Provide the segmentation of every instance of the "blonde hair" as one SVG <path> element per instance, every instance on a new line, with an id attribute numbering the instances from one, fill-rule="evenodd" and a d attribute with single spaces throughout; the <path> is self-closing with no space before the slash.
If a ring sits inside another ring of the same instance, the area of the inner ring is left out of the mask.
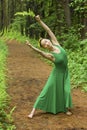
<path id="1" fill-rule="evenodd" d="M 41 47 L 42 47 L 41 42 L 43 40 L 42 36 L 41 38 L 39 38 L 38 46 Z"/>

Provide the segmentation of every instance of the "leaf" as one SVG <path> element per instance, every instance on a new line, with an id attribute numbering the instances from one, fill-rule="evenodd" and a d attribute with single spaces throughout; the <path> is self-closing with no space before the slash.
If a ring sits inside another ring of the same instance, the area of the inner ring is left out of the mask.
<path id="1" fill-rule="evenodd" d="M 34 12 L 29 9 L 29 12 L 26 11 L 20 12 L 15 13 L 15 16 L 19 16 L 17 15 L 24 16 L 29 16 L 34 17 L 35 16 Z"/>

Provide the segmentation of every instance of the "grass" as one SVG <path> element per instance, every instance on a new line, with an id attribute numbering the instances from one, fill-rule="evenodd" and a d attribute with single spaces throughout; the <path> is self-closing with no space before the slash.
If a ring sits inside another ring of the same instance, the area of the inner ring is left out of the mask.
<path id="1" fill-rule="evenodd" d="M 6 62 L 8 51 L 8 49 L 6 45 L 3 40 L 0 40 L 0 130 L 14 130 L 15 128 L 15 127 L 12 123 L 12 119 L 11 114 L 13 113 L 9 112 L 8 114 L 7 112 L 9 108 L 8 106 L 9 106 L 10 97 L 9 96 L 7 92 L 7 88 L 6 77 L 6 68 L 7 70 L 6 66 Z M 12 108 L 11 112 L 12 110 L 13 110 Z M 9 117 L 10 115 L 10 119 Z"/>

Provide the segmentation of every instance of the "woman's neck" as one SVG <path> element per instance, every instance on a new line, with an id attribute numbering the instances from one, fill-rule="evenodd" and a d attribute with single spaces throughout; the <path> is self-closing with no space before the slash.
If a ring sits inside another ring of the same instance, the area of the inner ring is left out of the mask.
<path id="1" fill-rule="evenodd" d="M 60 53 L 60 49 L 54 46 L 52 46 L 51 51 L 56 53 Z"/>

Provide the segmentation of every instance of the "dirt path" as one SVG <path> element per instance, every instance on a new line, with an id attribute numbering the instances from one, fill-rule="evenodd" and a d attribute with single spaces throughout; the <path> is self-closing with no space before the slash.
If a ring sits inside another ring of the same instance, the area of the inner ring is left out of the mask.
<path id="1" fill-rule="evenodd" d="M 9 87 L 8 91 L 12 99 L 11 102 L 11 107 L 16 106 L 16 108 L 14 112 L 13 113 L 14 124 L 16 125 L 16 130 L 86 130 L 87 128 L 87 94 L 86 94 L 79 89 L 75 89 L 72 91 L 73 103 L 74 101 L 73 115 L 69 117 L 66 115 L 62 113 L 63 114 L 52 115 L 54 114 L 48 114 L 38 110 L 35 115 L 33 119 L 28 119 L 27 116 L 30 112 L 37 96 L 38 96 L 46 81 L 49 75 L 52 68 L 52 67 L 48 65 L 38 58 L 37 54 L 30 49 L 30 48 L 25 45 L 20 44 L 14 41 L 9 41 L 11 42 L 7 43 L 9 49 L 8 64 L 8 75 L 10 79 L 8 83 Z"/>

